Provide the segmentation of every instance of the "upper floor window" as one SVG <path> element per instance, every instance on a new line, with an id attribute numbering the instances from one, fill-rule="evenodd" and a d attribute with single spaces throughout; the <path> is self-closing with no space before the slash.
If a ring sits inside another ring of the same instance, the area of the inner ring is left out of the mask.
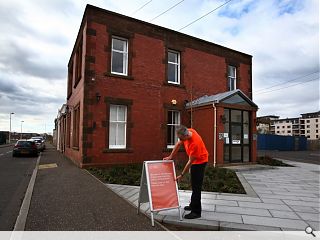
<path id="1" fill-rule="evenodd" d="M 170 110 L 168 111 L 167 122 L 167 148 L 173 148 L 175 144 L 178 140 L 178 138 L 176 134 L 176 129 L 180 124 L 180 111 Z"/>
<path id="2" fill-rule="evenodd" d="M 126 137 L 127 117 L 127 106 L 123 105 L 110 105 L 110 114 L 109 135 L 109 148 L 112 149 L 122 149 L 126 148 Z"/>
<path id="3" fill-rule="evenodd" d="M 76 56 L 75 74 L 75 80 L 74 87 L 76 87 L 82 76 L 82 57 L 83 53 L 82 50 L 83 46 L 82 39 L 81 39 L 77 49 Z"/>
<path id="4" fill-rule="evenodd" d="M 168 51 L 168 82 L 171 83 L 176 84 L 180 84 L 180 53 L 175 51 L 170 51 L 172 50 Z"/>
<path id="5" fill-rule="evenodd" d="M 127 75 L 128 73 L 128 40 L 126 39 L 121 38 L 117 37 L 113 37 L 112 40 L 112 44 L 111 63 L 111 73 L 123 75 Z"/>
<path id="6" fill-rule="evenodd" d="M 236 67 L 229 65 L 228 68 L 228 90 L 231 91 L 236 89 Z"/>

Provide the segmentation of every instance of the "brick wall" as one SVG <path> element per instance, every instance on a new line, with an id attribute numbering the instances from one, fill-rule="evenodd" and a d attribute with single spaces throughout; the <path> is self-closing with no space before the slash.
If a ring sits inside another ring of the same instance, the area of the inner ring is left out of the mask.
<path id="1" fill-rule="evenodd" d="M 184 104 L 191 99 L 191 92 L 193 99 L 206 95 L 210 95 L 227 91 L 227 69 L 226 58 L 231 59 L 238 64 L 238 69 L 241 78 L 240 89 L 250 97 L 251 85 L 251 56 L 170 30 L 93 7 L 87 7 L 82 24 L 84 31 L 84 54 L 83 59 L 84 67 L 83 78 L 68 100 L 68 104 L 74 104 L 79 100 L 81 105 L 81 121 L 83 125 L 80 148 L 77 152 L 71 149 L 66 149 L 66 155 L 74 159 L 84 166 L 134 162 L 155 159 L 161 159 L 169 154 L 170 150 L 166 149 L 166 110 L 171 109 L 181 110 L 183 124 L 190 126 L 190 117 L 185 109 Z M 118 102 L 128 103 L 128 120 L 127 149 L 123 151 L 108 151 L 109 104 Z M 110 73 L 111 45 L 111 35 L 123 37 L 129 39 L 129 66 L 128 77 L 117 76 Z M 170 85 L 166 83 L 167 69 L 167 49 L 178 50 L 181 54 L 181 86 Z M 204 116 L 200 113 L 195 115 L 194 123 L 202 122 L 198 130 L 200 134 L 206 131 L 208 126 L 212 130 L 213 112 L 206 112 Z M 205 141 L 211 152 L 213 139 L 204 135 Z M 185 158 L 185 153 L 179 153 L 178 158 Z M 97 94 L 102 97 L 98 102 L 96 98 Z M 172 99 L 177 101 L 176 105 L 171 104 Z"/>

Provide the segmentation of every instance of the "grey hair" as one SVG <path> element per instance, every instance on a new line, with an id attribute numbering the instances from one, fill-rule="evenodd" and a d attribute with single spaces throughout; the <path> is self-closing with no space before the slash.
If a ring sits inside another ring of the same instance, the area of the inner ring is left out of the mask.
<path id="1" fill-rule="evenodd" d="M 184 136 L 188 136 L 189 134 L 189 132 L 186 126 L 182 125 L 181 125 L 177 127 L 176 131 L 177 135 Z"/>

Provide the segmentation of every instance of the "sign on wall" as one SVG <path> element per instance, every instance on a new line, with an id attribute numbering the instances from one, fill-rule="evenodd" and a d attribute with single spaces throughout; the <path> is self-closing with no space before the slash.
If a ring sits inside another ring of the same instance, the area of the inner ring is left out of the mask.
<path id="1" fill-rule="evenodd" d="M 154 226 L 154 212 L 178 208 L 180 220 L 182 220 L 181 213 L 181 207 L 179 202 L 179 198 L 177 184 L 175 180 L 176 177 L 174 163 L 171 159 L 170 161 L 159 160 L 157 161 L 145 161 L 143 165 L 138 203 L 138 214 L 139 212 L 141 203 L 149 202 L 150 206 L 152 226 Z"/>

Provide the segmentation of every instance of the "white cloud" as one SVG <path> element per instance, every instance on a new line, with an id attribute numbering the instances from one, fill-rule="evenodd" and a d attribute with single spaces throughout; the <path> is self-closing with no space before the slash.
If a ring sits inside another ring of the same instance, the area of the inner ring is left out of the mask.
<path id="1" fill-rule="evenodd" d="M 275 114 L 284 117 L 296 117 L 301 113 L 319 111 L 319 81 L 307 82 L 311 77 L 302 77 L 292 82 L 269 89 L 273 85 L 286 82 L 319 70 L 319 0 L 233 0 L 228 4 L 186 28 L 181 32 L 200 38 L 249 54 L 253 56 L 253 76 L 254 100 L 259 106 L 259 115 Z M 148 0 L 122 1 L 89 0 L 54 0 L 48 1 L 36 0 L 30 1 L 16 0 L 0 1 L 0 27 L 2 31 L 0 38 L 0 130 L 9 130 L 9 113 L 13 111 L 17 114 L 13 115 L 13 129 L 20 131 L 20 121 L 24 120 L 24 129 L 36 132 L 51 131 L 53 127 L 53 121 L 57 114 L 57 110 L 66 101 L 66 91 L 67 65 L 78 31 L 86 4 L 90 4 L 129 16 Z M 225 2 L 225 0 L 186 0 L 174 8 L 156 19 L 152 23 L 171 29 L 177 30 L 212 10 Z M 181 0 L 154 0 L 132 16 L 147 22 Z M 273 92 L 254 91 L 263 89 L 267 91 L 284 87 L 300 82 L 305 83 Z"/>

